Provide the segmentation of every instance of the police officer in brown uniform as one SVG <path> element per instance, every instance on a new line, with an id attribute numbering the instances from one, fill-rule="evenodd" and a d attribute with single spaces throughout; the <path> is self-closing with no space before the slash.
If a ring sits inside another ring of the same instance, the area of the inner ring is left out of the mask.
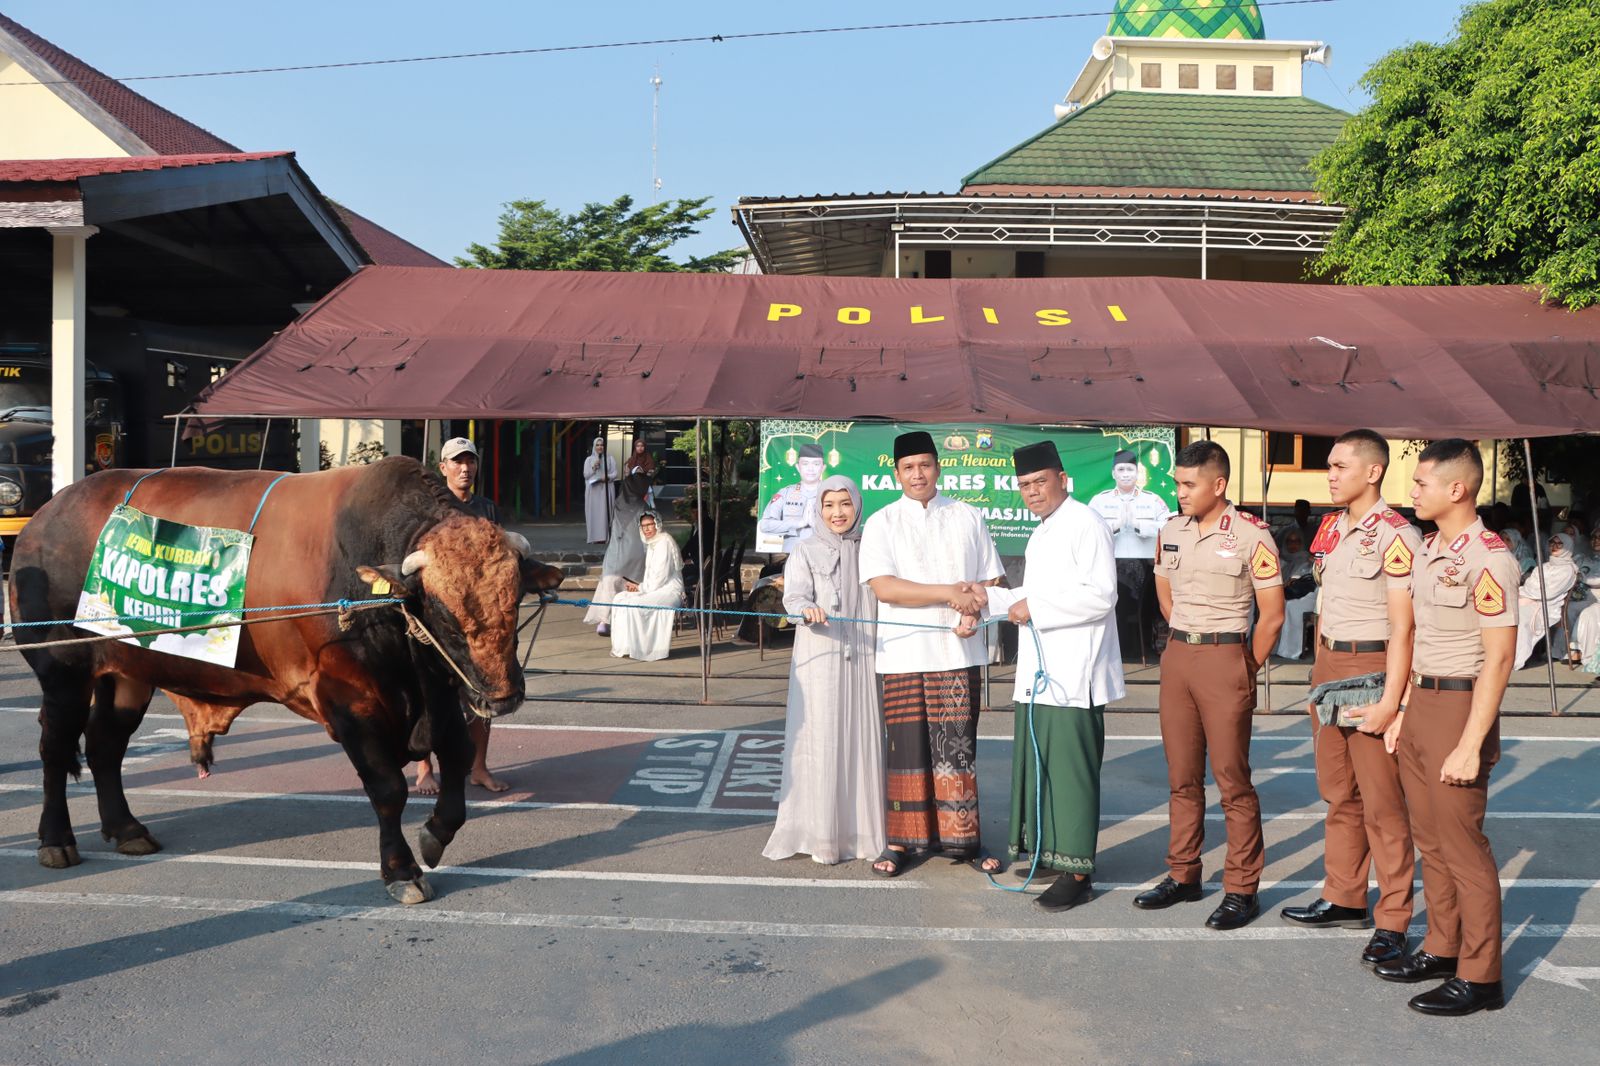
<path id="1" fill-rule="evenodd" d="M 1240 928 L 1259 915 L 1257 888 L 1265 864 L 1259 802 L 1251 780 L 1249 754 L 1257 668 L 1273 648 L 1285 615 L 1279 552 L 1264 522 L 1236 509 L 1225 497 L 1231 471 L 1227 452 L 1208 440 L 1187 445 L 1176 457 L 1174 475 L 1182 515 L 1169 520 L 1158 539 L 1155 567 L 1157 597 L 1172 632 L 1161 662 L 1159 716 L 1169 779 L 1169 877 L 1133 900 L 1140 909 L 1158 909 L 1201 898 L 1201 852 L 1204 836 L 1206 755 L 1221 794 L 1228 837 L 1223 899 L 1205 925 L 1222 931 Z M 1252 605 L 1260 612 L 1252 640 L 1249 630 Z"/>
<path id="2" fill-rule="evenodd" d="M 1379 885 L 1375 932 L 1360 959 L 1367 966 L 1396 961 L 1406 954 L 1408 929 L 1413 910 L 1415 857 L 1397 759 L 1386 747 L 1382 736 L 1398 714 L 1410 670 L 1412 649 L 1411 575 L 1421 535 L 1382 499 L 1379 489 L 1390 459 L 1387 441 L 1372 431 L 1358 428 L 1339 437 L 1329 455 L 1330 498 L 1344 508 L 1324 517 L 1310 547 L 1321 589 L 1317 645 L 1311 685 L 1376 673 L 1388 675 L 1381 697 L 1370 705 L 1348 710 L 1342 717 L 1356 726 L 1321 725 L 1313 707 L 1311 716 L 1318 788 L 1328 807 L 1325 823 L 1325 884 L 1322 896 L 1309 906 L 1284 908 L 1280 916 L 1289 922 L 1316 927 L 1368 928 L 1368 870 L 1375 866 Z"/>
<path id="3" fill-rule="evenodd" d="M 1477 519 L 1474 505 L 1485 472 L 1476 446 L 1463 439 L 1433 442 L 1420 456 L 1411 495 L 1419 518 L 1436 522 L 1439 531 L 1426 538 L 1415 562 L 1412 589 L 1415 629 L 1413 662 L 1402 714 L 1386 735 L 1397 747 L 1413 836 L 1421 854 L 1428 929 L 1420 950 L 1397 961 L 1375 967 L 1384 980 L 1411 983 L 1447 977 L 1443 985 L 1409 1000 L 1410 1007 L 1425 1014 L 1455 1016 L 1504 1006 L 1501 978 L 1501 896 L 1498 866 L 1483 831 L 1489 774 L 1499 755 L 1498 711 L 1512 667 L 1518 621 L 1514 598 L 1521 569 L 1504 542 Z"/>

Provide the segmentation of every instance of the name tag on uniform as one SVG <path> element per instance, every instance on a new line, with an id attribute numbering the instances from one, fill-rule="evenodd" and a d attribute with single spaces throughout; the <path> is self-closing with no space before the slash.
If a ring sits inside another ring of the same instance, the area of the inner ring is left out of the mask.
<path id="1" fill-rule="evenodd" d="M 1163 544 L 1162 549 L 1165 552 L 1177 552 L 1179 549 L 1176 544 Z"/>

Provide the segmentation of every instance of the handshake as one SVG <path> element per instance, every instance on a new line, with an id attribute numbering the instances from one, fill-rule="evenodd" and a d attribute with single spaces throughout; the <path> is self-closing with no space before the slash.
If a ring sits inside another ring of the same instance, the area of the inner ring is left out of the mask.
<path id="1" fill-rule="evenodd" d="M 984 584 L 973 582 L 961 582 L 950 586 L 952 593 L 948 601 L 948 606 L 962 615 L 961 624 L 954 629 L 958 636 L 969 636 L 976 631 L 979 619 L 989 603 L 987 588 Z M 1025 599 L 1014 602 L 1007 612 L 1008 620 L 1019 625 L 1028 625 L 1032 619 Z"/>

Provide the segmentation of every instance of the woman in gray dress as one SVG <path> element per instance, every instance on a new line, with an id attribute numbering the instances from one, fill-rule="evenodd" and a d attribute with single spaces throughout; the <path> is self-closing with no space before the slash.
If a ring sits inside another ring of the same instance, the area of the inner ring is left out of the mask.
<path id="1" fill-rule="evenodd" d="M 861 515 L 861 492 L 850 478 L 834 476 L 822 481 L 818 498 L 819 523 L 812 537 L 800 543 L 787 560 L 784 573 L 784 609 L 805 620 L 795 637 L 788 694 L 785 758 L 776 825 L 762 854 L 773 860 L 806 853 L 823 865 L 880 855 L 885 845 L 883 720 L 875 661 L 875 639 L 871 625 L 839 619 L 875 619 L 878 605 L 869 589 L 860 583 L 858 562 Z"/>

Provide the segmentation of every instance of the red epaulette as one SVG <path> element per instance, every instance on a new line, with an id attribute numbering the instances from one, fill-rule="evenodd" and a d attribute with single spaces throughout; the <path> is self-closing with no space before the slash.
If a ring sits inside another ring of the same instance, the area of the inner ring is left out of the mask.
<path id="1" fill-rule="evenodd" d="M 1410 525 L 1405 518 L 1397 512 L 1392 509 L 1386 509 L 1383 513 L 1384 519 L 1393 527 L 1397 529 L 1404 529 Z"/>
<path id="2" fill-rule="evenodd" d="M 1505 541 L 1496 533 L 1490 530 L 1486 530 L 1480 535 L 1480 539 L 1485 546 L 1491 550 L 1500 551 L 1509 551 L 1509 548 Z"/>
<path id="3" fill-rule="evenodd" d="M 1436 530 L 1424 536 L 1424 544 L 1431 549 L 1438 537 L 1438 531 Z"/>
<path id="4" fill-rule="evenodd" d="M 1250 513 L 1241 510 L 1236 512 L 1241 519 L 1263 530 L 1271 530 L 1267 523 L 1258 517 Z"/>
<path id="5" fill-rule="evenodd" d="M 1341 512 L 1335 511 L 1324 516 L 1308 550 L 1312 555 L 1325 554 L 1332 551 L 1337 542 L 1330 543 L 1330 536 L 1334 527 L 1337 523 Z"/>

